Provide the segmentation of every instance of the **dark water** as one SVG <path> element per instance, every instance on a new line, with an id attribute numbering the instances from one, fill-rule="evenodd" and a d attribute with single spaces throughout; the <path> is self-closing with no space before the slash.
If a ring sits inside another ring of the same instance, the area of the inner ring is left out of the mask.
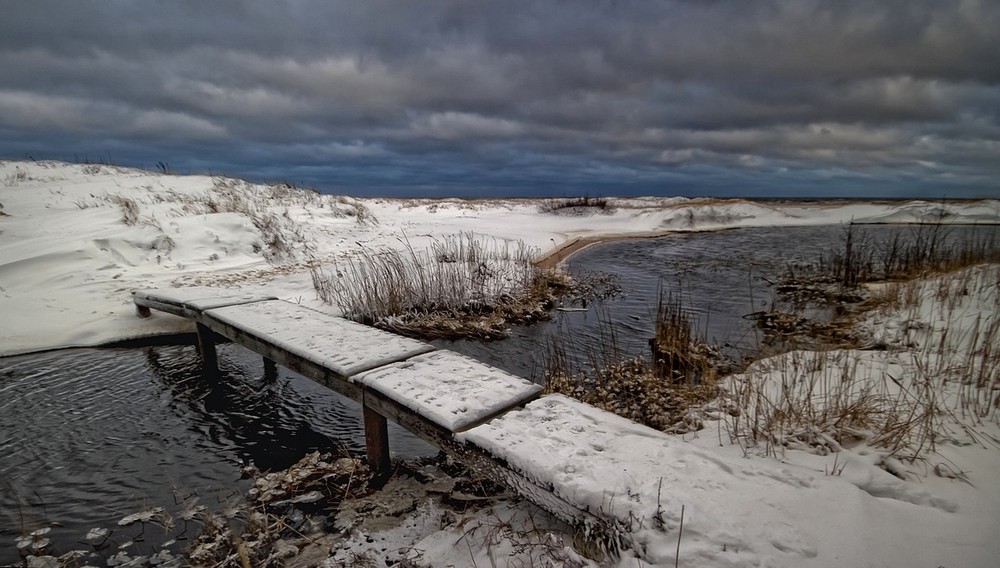
<path id="1" fill-rule="evenodd" d="M 221 345 L 219 351 L 223 381 L 214 389 L 202 379 L 194 346 L 117 349 L 78 349 L 0 359 L 0 565 L 17 561 L 14 539 L 25 532 L 56 524 L 51 535 L 61 551 L 81 547 L 75 543 L 92 527 L 116 528 L 119 544 L 137 531 L 115 526 L 119 518 L 154 505 L 176 510 L 177 494 L 196 494 L 202 504 L 219 509 L 247 487 L 240 468 L 251 461 L 264 470 L 287 467 L 311 450 L 362 452 L 364 447 L 360 410 L 355 403 L 282 368 L 276 380 L 266 380 L 260 357 L 236 345 Z M 436 342 L 522 376 L 540 380 L 550 339 L 562 340 L 581 362 L 614 329 L 618 346 L 627 354 L 645 353 L 661 289 L 680 297 L 708 339 L 737 355 L 756 349 L 758 339 L 745 314 L 768 308 L 774 297 L 771 283 L 791 265 L 810 263 L 841 242 L 842 227 L 745 229 L 608 243 L 592 247 L 573 257 L 568 265 L 573 273 L 608 272 L 619 274 L 623 295 L 578 312 L 557 312 L 550 323 L 514 329 L 512 339 L 496 342 Z M 406 458 L 433 454 L 435 450 L 390 422 L 393 455 Z M 864 230 L 884 237 L 909 228 L 870 227 Z M 951 229 L 950 238 L 961 238 L 970 228 Z M 147 553 L 157 540 L 150 537 L 145 544 Z"/>
<path id="2" fill-rule="evenodd" d="M 221 387 L 211 388 L 201 376 L 197 352 L 193 346 L 155 347 L 132 349 L 77 349 L 0 359 L 0 565 L 16 561 L 15 537 L 35 529 L 57 524 L 50 534 L 60 551 L 83 547 L 75 543 L 92 527 L 116 528 L 118 544 L 129 540 L 139 530 L 115 527 L 120 517 L 157 505 L 174 509 L 179 497 L 196 494 L 201 504 L 220 510 L 248 487 L 241 477 L 242 465 L 252 462 L 262 469 L 286 468 L 311 450 L 363 452 L 364 447 L 360 408 L 352 401 L 282 368 L 276 380 L 265 379 L 260 357 L 236 345 L 220 345 Z M 434 454 L 434 449 L 390 423 L 394 454 L 402 458 Z M 150 528 L 142 550 L 148 551 L 164 532 Z"/>

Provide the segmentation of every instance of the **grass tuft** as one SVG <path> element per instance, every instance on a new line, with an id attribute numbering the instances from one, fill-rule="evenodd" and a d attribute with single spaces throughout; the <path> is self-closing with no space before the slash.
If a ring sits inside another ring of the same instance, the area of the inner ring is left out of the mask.
<path id="1" fill-rule="evenodd" d="M 877 238 L 852 223 L 845 227 L 840 247 L 821 257 L 815 265 L 801 269 L 797 273 L 791 268 L 776 290 L 785 297 L 805 302 L 860 302 L 864 298 L 859 292 L 865 283 L 887 281 L 904 281 L 952 271 L 982 263 L 1000 262 L 1000 232 L 991 226 L 985 226 L 957 238 L 953 236 L 953 228 L 941 223 L 939 218 L 938 222 L 913 225 L 906 231 L 893 231 L 890 238 Z"/>
<path id="2" fill-rule="evenodd" d="M 328 272 L 319 266 L 310 268 L 314 286 L 320 300 L 337 306 L 347 318 L 369 325 L 423 338 L 447 338 L 470 337 L 496 339 L 508 336 L 510 325 L 546 319 L 557 294 L 570 288 L 571 284 L 567 275 L 560 271 L 540 269 L 533 264 L 535 252 L 522 242 L 480 238 L 471 233 L 463 233 L 434 241 L 428 250 L 418 251 L 405 240 L 403 249 L 363 250 L 355 257 L 351 257 Z"/>
<path id="3" fill-rule="evenodd" d="M 139 223 L 139 207 L 135 200 L 119 195 L 107 195 L 108 201 L 119 206 L 122 211 L 122 222 L 126 225 L 133 226 Z"/>
<path id="4" fill-rule="evenodd" d="M 603 324 L 597 343 L 573 350 L 587 353 L 585 363 L 571 359 L 564 343 L 550 343 L 544 373 L 546 391 L 560 393 L 659 430 L 674 433 L 683 433 L 702 429 L 704 415 L 703 407 L 718 396 L 717 378 L 720 370 L 730 365 L 716 350 L 694 334 L 690 317 L 679 301 L 670 296 L 661 296 L 655 323 L 655 335 L 650 341 L 649 355 L 629 356 L 619 347 L 614 327 L 609 323 Z"/>
<path id="5" fill-rule="evenodd" d="M 881 285 L 873 292 L 879 299 L 878 308 L 869 314 L 864 327 L 880 351 L 798 351 L 759 361 L 739 375 L 728 378 L 723 397 L 726 427 L 731 440 L 746 449 L 758 448 L 775 455 L 788 448 L 827 454 L 861 442 L 880 448 L 888 457 L 911 462 L 925 459 L 943 439 L 969 444 L 980 440 L 975 427 L 988 420 L 1000 424 L 1000 320 L 999 266 L 988 265 L 921 280 Z"/>
<path id="6" fill-rule="evenodd" d="M 543 213 L 574 214 L 583 214 L 589 211 L 599 211 L 603 213 L 610 213 L 615 210 L 608 199 L 600 197 L 594 198 L 587 196 L 558 200 L 554 199 L 546 200 L 539 205 L 539 211 Z"/>

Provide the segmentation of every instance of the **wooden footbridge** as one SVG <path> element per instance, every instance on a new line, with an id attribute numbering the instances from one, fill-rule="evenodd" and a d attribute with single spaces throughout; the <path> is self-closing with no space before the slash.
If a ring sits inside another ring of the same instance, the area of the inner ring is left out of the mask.
<path id="1" fill-rule="evenodd" d="M 580 458 L 580 449 L 595 446 L 595 436 L 603 435 L 613 444 L 635 434 L 632 425 L 621 431 L 622 419 L 558 395 L 541 396 L 541 386 L 454 352 L 363 325 L 273 297 L 207 288 L 178 288 L 134 292 L 138 315 L 150 318 L 152 309 L 195 320 L 199 350 L 206 375 L 217 376 L 216 343 L 223 337 L 263 355 L 266 367 L 285 366 L 362 404 L 367 453 L 371 466 L 380 474 L 390 471 L 387 418 L 568 522 L 591 529 L 618 525 L 621 515 L 610 515 L 564 477 L 571 465 L 553 467 L 560 459 L 581 468 L 577 460 L 585 459 L 589 473 L 616 480 L 623 465 L 598 453 Z M 610 495 L 631 493 L 630 487 L 600 488 Z M 551 431 L 543 435 L 538 425 L 551 424 Z M 596 425 L 588 430 L 578 424 Z"/>

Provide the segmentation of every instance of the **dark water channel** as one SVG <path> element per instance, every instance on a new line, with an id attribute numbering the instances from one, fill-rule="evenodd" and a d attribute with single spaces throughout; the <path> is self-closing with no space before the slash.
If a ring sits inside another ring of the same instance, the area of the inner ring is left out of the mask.
<path id="1" fill-rule="evenodd" d="M 553 340 L 565 346 L 565 352 L 580 366 L 587 366 L 592 357 L 608 342 L 609 330 L 613 330 L 619 352 L 626 356 L 646 354 L 653 332 L 657 306 L 661 293 L 680 301 L 698 334 L 736 361 L 759 351 L 762 338 L 746 314 L 769 309 L 777 300 L 773 285 L 788 273 L 790 267 L 796 270 L 818 263 L 821 257 L 841 248 L 847 231 L 841 226 L 753 228 L 703 233 L 683 233 L 659 238 L 610 242 L 589 247 L 570 258 L 568 265 L 572 274 L 614 273 L 620 278 L 621 294 L 582 311 L 556 312 L 552 321 L 544 325 L 514 328 L 512 340 L 491 343 L 437 342 L 525 377 L 541 380 L 549 347 Z M 897 234 L 906 241 L 927 237 L 928 227 L 872 225 L 855 227 L 854 240 L 887 241 Z M 990 238 L 1000 247 L 1000 226 L 955 226 L 941 228 L 939 235 L 942 245 Z M 812 317 L 823 318 L 823 313 L 809 312 Z"/>
<path id="2" fill-rule="evenodd" d="M 578 311 L 579 305 L 566 306 L 567 311 L 557 311 L 551 322 L 543 326 L 514 328 L 514 340 L 494 343 L 440 342 L 444 346 L 461 351 L 521 375 L 541 380 L 547 353 L 555 341 L 582 367 L 609 342 L 609 333 L 613 331 L 618 350 L 625 355 L 645 354 L 653 332 L 657 306 L 661 293 L 680 301 L 700 334 L 716 345 L 726 345 L 730 355 L 735 357 L 758 348 L 758 338 L 750 321 L 743 318 L 746 314 L 767 308 L 774 299 L 772 282 L 785 270 L 787 263 L 811 263 L 841 237 L 842 228 L 829 226 L 788 229 L 743 229 L 719 232 L 679 234 L 656 239 L 628 240 L 593 245 L 570 258 L 567 266 L 574 275 L 609 273 L 617 275 L 622 293 L 605 301 L 589 303 L 586 310 Z"/>
<path id="3" fill-rule="evenodd" d="M 179 496 L 197 495 L 200 503 L 219 510 L 247 488 L 240 468 L 251 461 L 262 469 L 284 468 L 311 450 L 362 452 L 364 437 L 358 405 L 290 371 L 280 368 L 277 380 L 266 379 L 260 356 L 234 345 L 222 345 L 219 352 L 224 381 L 214 390 L 200 377 L 197 354 L 193 346 L 163 346 L 121 349 L 77 349 L 0 359 L 0 565 L 16 562 L 15 537 L 40 527 L 54 526 L 50 535 L 60 551 L 84 547 L 76 543 L 93 527 L 114 528 L 119 545 L 138 531 L 115 526 L 121 517 L 156 505 L 175 511 Z M 637 355 L 646 351 L 661 289 L 680 298 L 708 339 L 738 355 L 756 349 L 758 337 L 744 314 L 768 308 L 774 297 L 772 284 L 790 265 L 812 263 L 841 241 L 843 228 L 829 227 L 744 229 L 609 243 L 588 248 L 569 260 L 572 273 L 607 272 L 619 274 L 622 295 L 579 311 L 557 312 L 550 323 L 515 329 L 511 339 L 497 342 L 436 342 L 520 375 L 540 381 L 548 344 L 555 338 L 582 362 L 613 327 L 621 351 Z M 432 455 L 435 450 L 390 422 L 393 455 L 404 458 Z M 143 552 L 163 540 L 163 529 L 150 528 Z M 910 228 L 869 227 L 864 230 L 883 236 Z M 959 238 L 972 228 L 955 228 L 949 238 Z"/>
<path id="4" fill-rule="evenodd" d="M 17 560 L 15 537 L 39 528 L 55 525 L 49 534 L 59 551 L 87 548 L 77 543 L 93 527 L 113 528 L 118 545 L 140 533 L 138 527 L 116 527 L 119 518 L 157 505 L 175 511 L 183 498 L 219 511 L 249 487 L 240 474 L 243 465 L 252 462 L 262 469 L 285 469 L 311 450 L 364 452 L 364 437 L 360 409 L 355 403 L 290 371 L 280 368 L 277 379 L 266 379 L 261 358 L 240 346 L 219 345 L 221 379 L 219 388 L 210 387 L 200 374 L 198 355 L 193 345 L 120 349 L 76 349 L 0 359 L 0 566 Z M 400 458 L 433 455 L 433 448 L 390 423 L 394 451 Z M 131 552 L 151 553 L 151 547 L 165 540 L 163 529 L 148 527 L 143 542 L 127 549 Z"/>

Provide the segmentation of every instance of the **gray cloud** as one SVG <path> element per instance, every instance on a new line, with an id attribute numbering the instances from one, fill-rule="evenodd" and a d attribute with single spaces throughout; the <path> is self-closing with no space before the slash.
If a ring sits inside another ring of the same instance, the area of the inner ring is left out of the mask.
<path id="1" fill-rule="evenodd" d="M 904 187 L 934 194 L 999 194 L 1000 132 L 999 4 L 983 0 L 785 1 L 413 2 L 375 0 L 359 3 L 284 0 L 252 2 L 6 2 L 0 32 L 0 154 L 101 157 L 147 165 L 164 158 L 178 166 L 280 177 L 295 173 L 325 187 L 378 191 L 447 189 L 451 191 L 672 192 L 738 193 L 743 190 L 819 191 L 856 191 L 857 185 L 895 195 Z"/>

